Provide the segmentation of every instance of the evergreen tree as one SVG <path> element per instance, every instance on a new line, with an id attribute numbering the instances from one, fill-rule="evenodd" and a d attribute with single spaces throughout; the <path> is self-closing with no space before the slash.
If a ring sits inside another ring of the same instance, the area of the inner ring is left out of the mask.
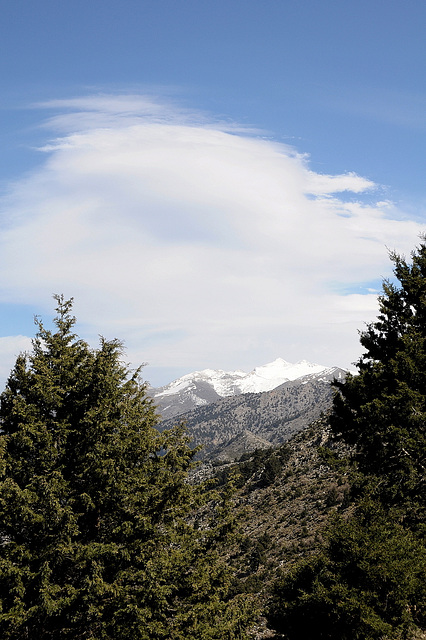
<path id="1" fill-rule="evenodd" d="M 359 338 L 366 351 L 357 364 L 358 376 L 349 375 L 344 383 L 335 382 L 339 391 L 336 395 L 331 420 L 331 426 L 336 434 L 355 446 L 357 464 L 360 471 L 372 481 L 376 478 L 376 487 L 385 503 L 405 505 L 413 524 L 424 525 L 426 449 L 426 245 L 423 241 L 417 251 L 413 252 L 411 265 L 400 255 L 390 255 L 395 264 L 394 273 L 399 285 L 385 280 L 383 287 L 383 294 L 379 299 L 380 311 L 377 321 L 369 325 Z"/>
<path id="2" fill-rule="evenodd" d="M 32 353 L 19 355 L 0 400 L 0 637 L 6 640 L 44 639 L 115 640 L 208 640 L 246 638 L 246 629 L 254 611 L 246 596 L 230 597 L 231 571 L 220 558 L 219 544 L 225 544 L 233 523 L 229 501 L 218 499 L 197 518 L 200 506 L 212 497 L 204 486 L 188 483 L 194 453 L 181 427 L 160 434 L 155 427 L 159 419 L 137 371 L 133 376 L 121 360 L 123 346 L 117 341 L 101 340 L 99 349 L 92 349 L 72 332 L 76 320 L 71 314 L 72 302 L 57 296 L 56 331 L 47 330 L 39 320 Z"/>
<path id="3" fill-rule="evenodd" d="M 347 520 L 337 516 L 329 528 L 327 541 L 322 553 L 302 561 L 275 582 L 269 613 L 271 623 L 274 628 L 285 633 L 285 637 L 291 640 L 373 640 L 413 638 L 413 628 L 423 628 L 425 620 L 426 584 L 426 549 L 423 541 L 400 522 L 396 514 L 390 513 L 376 501 L 364 499 L 357 507 L 355 514 Z"/>
<path id="4" fill-rule="evenodd" d="M 354 502 L 350 517 L 337 517 L 331 524 L 322 554 L 303 562 L 276 582 L 270 615 L 277 629 L 285 630 L 289 639 L 369 640 L 387 638 L 413 638 L 413 628 L 426 629 L 425 475 L 426 370 L 426 238 L 412 255 L 412 263 L 393 253 L 395 282 L 384 281 L 378 318 L 359 337 L 366 351 L 357 364 L 358 375 L 349 375 L 344 383 L 335 381 L 337 389 L 330 421 L 335 435 L 354 447 L 354 461 L 357 474 L 352 493 Z"/>

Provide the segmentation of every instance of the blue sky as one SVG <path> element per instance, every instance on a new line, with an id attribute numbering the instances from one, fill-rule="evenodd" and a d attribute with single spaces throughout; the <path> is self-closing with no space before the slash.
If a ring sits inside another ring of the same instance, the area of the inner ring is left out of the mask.
<path id="1" fill-rule="evenodd" d="M 237 0 L 39 1 L 5 0 L 2 4 L 0 74 L 2 85 L 0 104 L 0 375 L 3 381 L 17 353 L 34 333 L 33 314 L 52 317 L 52 292 L 74 297 L 80 333 L 95 345 L 97 334 L 125 339 L 131 365 L 147 362 L 145 376 L 156 385 L 198 368 L 248 369 L 278 357 L 347 366 L 359 356 L 357 329 L 374 317 L 380 280 L 391 272 L 387 248 L 409 253 L 425 226 L 426 205 L 424 171 L 426 120 L 426 4 L 422 1 L 333 1 Z"/>

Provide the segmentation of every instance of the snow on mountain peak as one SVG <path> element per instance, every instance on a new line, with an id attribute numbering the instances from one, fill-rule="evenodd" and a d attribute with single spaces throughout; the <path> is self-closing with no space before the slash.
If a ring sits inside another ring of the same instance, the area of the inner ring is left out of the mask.
<path id="1" fill-rule="evenodd" d="M 257 367 L 248 373 L 240 370 L 230 371 L 207 369 L 186 375 L 157 390 L 155 397 L 163 397 L 193 390 L 198 383 L 205 383 L 211 386 L 218 395 L 223 397 L 245 393 L 257 393 L 271 390 L 284 383 L 302 377 L 326 371 L 327 367 L 302 360 L 293 364 L 281 358 L 277 358 L 273 362 Z"/>
<path id="2" fill-rule="evenodd" d="M 291 381 L 304 376 L 324 371 L 326 367 L 308 362 L 303 360 L 293 364 L 281 358 L 279 358 L 274 361 L 265 365 L 257 367 L 245 377 L 241 385 L 241 393 L 254 392 L 260 392 L 269 391 L 286 382 Z"/>

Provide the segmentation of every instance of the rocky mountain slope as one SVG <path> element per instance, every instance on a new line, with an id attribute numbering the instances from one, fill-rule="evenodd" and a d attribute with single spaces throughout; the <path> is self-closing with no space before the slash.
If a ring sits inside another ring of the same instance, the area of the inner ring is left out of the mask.
<path id="1" fill-rule="evenodd" d="M 225 397 L 217 400 L 161 422 L 160 429 L 169 428 L 181 420 L 186 424 L 187 429 L 195 444 L 203 447 L 200 457 L 207 459 L 233 460 L 248 452 L 281 444 L 316 420 L 330 408 L 333 392 L 330 382 L 335 378 L 343 378 L 347 372 L 337 368 L 325 370 L 288 381 L 269 391 L 258 393 L 247 393 Z"/>
<path id="2" fill-rule="evenodd" d="M 344 513 L 348 505 L 348 469 L 345 459 L 350 453 L 349 449 L 332 438 L 326 419 L 320 419 L 294 436 L 283 445 L 245 456 L 237 463 L 205 462 L 197 470 L 198 478 L 215 477 L 220 485 L 237 472 L 235 508 L 240 514 L 239 534 L 241 543 L 234 548 L 225 550 L 236 570 L 236 590 L 253 593 L 261 608 L 266 609 L 271 585 L 281 570 L 286 571 L 296 562 L 320 550 L 323 533 L 332 512 Z M 283 638 L 268 627 L 266 620 L 262 619 L 252 635 L 257 640 L 271 639 L 278 640 Z"/>

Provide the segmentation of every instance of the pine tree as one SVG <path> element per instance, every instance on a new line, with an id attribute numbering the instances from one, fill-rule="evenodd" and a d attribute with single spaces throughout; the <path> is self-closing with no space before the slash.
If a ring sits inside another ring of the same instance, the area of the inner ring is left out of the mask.
<path id="1" fill-rule="evenodd" d="M 396 514 L 390 513 L 377 501 L 363 500 L 349 519 L 336 516 L 330 525 L 325 546 L 321 553 L 301 561 L 288 572 L 277 579 L 274 585 L 269 611 L 270 622 L 273 628 L 284 632 L 288 640 L 371 640 L 410 639 L 414 638 L 413 628 L 424 628 L 426 592 L 426 548 L 423 541 L 400 522 Z"/>
<path id="2" fill-rule="evenodd" d="M 380 312 L 377 321 L 369 325 L 359 338 L 366 351 L 357 364 L 358 376 L 349 375 L 344 383 L 335 382 L 339 392 L 336 396 L 331 421 L 334 432 L 355 446 L 357 463 L 360 471 L 368 477 L 376 477 L 383 499 L 390 504 L 404 503 L 412 511 L 411 516 L 420 526 L 424 520 L 424 508 L 426 457 L 426 245 L 423 241 L 417 251 L 413 252 L 411 265 L 400 255 L 392 254 L 396 282 L 384 281 L 383 294 L 379 299 Z"/>
<path id="3" fill-rule="evenodd" d="M 413 638 L 413 629 L 426 629 L 425 473 L 426 377 L 426 239 L 424 238 L 409 263 L 401 256 L 393 254 L 395 281 L 384 281 L 378 317 L 359 337 L 366 351 L 357 363 L 358 375 L 349 375 L 345 382 L 335 382 L 337 389 L 330 420 L 334 435 L 353 446 L 356 475 L 352 493 L 353 503 L 350 517 L 336 517 L 331 523 L 322 553 L 300 564 L 276 582 L 269 615 L 277 629 L 285 630 L 288 639 L 379 640 L 386 638 Z"/>
<path id="4" fill-rule="evenodd" d="M 188 474 L 194 464 L 194 453 L 181 426 L 161 434 L 156 428 L 158 417 L 137 370 L 133 375 L 122 361 L 122 343 L 101 339 L 99 349 L 92 349 L 73 333 L 75 318 L 71 315 L 72 303 L 57 295 L 56 331 L 47 330 L 40 320 L 31 353 L 19 355 L 0 400 L 0 637 L 6 640 L 44 639 L 117 640 L 209 640 L 243 638 L 254 611 L 246 597 L 230 597 L 231 571 L 221 559 L 219 545 L 226 543 L 232 517 L 228 502 L 218 499 L 198 517 L 200 506 L 212 498 L 204 486 L 188 483 Z"/>

